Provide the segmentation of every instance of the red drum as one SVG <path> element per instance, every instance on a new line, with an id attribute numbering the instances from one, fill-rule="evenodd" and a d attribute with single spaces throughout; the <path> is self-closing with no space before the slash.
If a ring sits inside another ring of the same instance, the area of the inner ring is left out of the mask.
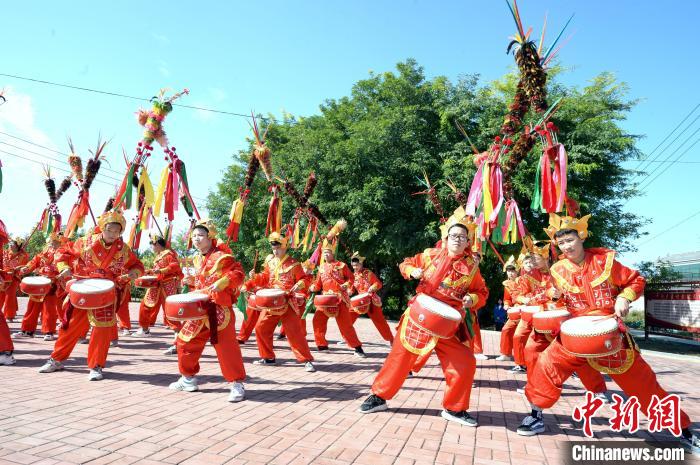
<path id="1" fill-rule="evenodd" d="M 541 306 L 522 306 L 520 307 L 521 311 L 521 318 L 526 322 L 531 322 L 534 314 L 539 312 L 543 310 Z"/>
<path id="2" fill-rule="evenodd" d="M 208 314 L 206 309 L 203 304 L 209 300 L 209 295 L 201 293 L 189 293 L 187 294 L 174 294 L 166 298 L 164 307 L 166 316 L 169 320 L 176 321 L 202 320 L 208 318 Z"/>
<path id="3" fill-rule="evenodd" d="M 286 293 L 284 290 L 278 289 L 260 289 L 255 294 L 255 302 L 260 311 L 277 312 L 286 309 L 287 302 Z"/>
<path id="4" fill-rule="evenodd" d="M 52 285 L 52 280 L 43 276 L 30 276 L 22 279 L 20 283 L 20 290 L 24 293 L 31 296 L 45 296 L 50 292 Z"/>
<path id="5" fill-rule="evenodd" d="M 145 288 L 154 288 L 158 286 L 158 277 L 150 275 L 146 275 L 135 279 L 134 283 L 136 287 Z"/>
<path id="6" fill-rule="evenodd" d="M 521 308 L 519 307 L 514 307 L 507 310 L 507 315 L 509 320 L 516 320 L 516 321 L 521 319 Z"/>
<path id="7" fill-rule="evenodd" d="M 256 298 L 255 294 L 252 293 L 248 295 L 247 299 L 247 303 L 248 307 L 255 311 L 261 311 L 258 307 L 256 302 Z"/>
<path id="8" fill-rule="evenodd" d="M 372 299 L 372 295 L 368 293 L 363 293 L 355 296 L 350 299 L 351 306 L 353 311 L 360 314 L 364 314 L 368 312 Z"/>
<path id="9" fill-rule="evenodd" d="M 293 294 L 292 299 L 293 299 L 296 306 L 300 311 L 302 314 L 305 310 L 306 302 L 306 295 L 300 292 L 297 292 Z"/>
<path id="10" fill-rule="evenodd" d="M 339 310 L 340 298 L 335 294 L 319 294 L 314 297 L 314 305 L 318 310 L 323 311 L 326 315 L 330 317 L 334 317 L 338 314 Z"/>
<path id="11" fill-rule="evenodd" d="M 99 309 L 114 304 L 116 297 L 115 285 L 112 281 L 104 279 L 81 279 L 70 283 L 69 290 L 70 302 L 75 308 L 82 309 Z"/>
<path id="12" fill-rule="evenodd" d="M 409 309 L 409 317 L 414 324 L 422 329 L 435 336 L 443 338 L 449 338 L 454 335 L 462 319 L 462 315 L 459 311 L 448 305 L 436 299 L 425 294 L 418 294 L 415 299 L 411 302 Z"/>
<path id="13" fill-rule="evenodd" d="M 559 331 L 562 323 L 570 318 L 570 313 L 565 310 L 550 310 L 533 314 L 532 322 L 534 330 L 539 333 L 550 334 Z"/>
<path id="14" fill-rule="evenodd" d="M 593 358 L 615 354 L 623 348 L 623 336 L 620 332 L 617 319 L 612 317 L 590 316 L 582 316 L 569 319 L 562 323 L 560 330 L 560 339 L 564 349 L 576 356 Z"/>

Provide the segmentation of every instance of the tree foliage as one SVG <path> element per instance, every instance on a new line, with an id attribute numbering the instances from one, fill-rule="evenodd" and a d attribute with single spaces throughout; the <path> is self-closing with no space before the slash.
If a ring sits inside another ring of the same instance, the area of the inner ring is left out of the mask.
<path id="1" fill-rule="evenodd" d="M 379 273 L 384 282 L 385 309 L 394 316 L 399 315 L 413 286 L 400 277 L 397 266 L 404 257 L 414 255 L 438 241 L 439 217 L 424 196 L 411 195 L 423 189 L 418 179 L 425 173 L 436 184 L 447 214 L 457 206 L 444 180 L 451 179 L 466 193 L 476 170 L 470 146 L 455 128 L 453 120 L 458 119 L 479 149 L 484 151 L 497 133 L 515 91 L 516 74 L 509 74 L 494 83 L 481 84 L 477 75 L 462 76 L 454 83 L 444 77 L 426 78 L 422 68 L 412 59 L 398 64 L 395 72 L 373 73 L 353 86 L 349 96 L 324 101 L 319 114 L 299 118 L 288 115 L 270 127 L 268 138 L 276 174 L 291 180 L 300 191 L 310 170 L 316 171 L 319 182 L 312 199 L 330 221 L 345 217 L 349 225 L 340 240 L 367 257 L 367 265 Z M 564 86 L 553 79 L 548 90 L 551 101 L 562 96 L 565 100 L 553 119 L 561 131 L 560 137 L 570 156 L 569 195 L 579 201 L 584 213 L 592 213 L 590 245 L 604 245 L 622 251 L 630 250 L 644 220 L 636 214 L 622 212 L 623 201 L 636 194 L 622 162 L 637 155 L 636 137 L 625 132 L 620 125 L 635 103 L 627 98 L 627 87 L 605 72 L 582 88 Z M 265 180 L 259 175 L 254 185 L 242 220 L 240 241 L 232 248 L 249 270 L 257 249 L 263 258 L 268 248 L 263 236 L 269 198 Z M 242 184 L 250 150 L 237 153 L 208 199 L 209 213 L 223 232 L 227 224 L 230 206 Z M 546 215 L 529 209 L 536 164 L 542 151 L 538 144 L 518 169 L 514 180 L 515 194 L 528 228 L 539 238 L 548 220 Z M 491 251 L 486 249 L 482 271 L 496 300 L 501 293 L 502 268 Z M 293 200 L 285 196 L 284 219 L 289 222 L 294 212 Z M 498 246 L 502 255 L 516 253 L 520 246 Z"/>

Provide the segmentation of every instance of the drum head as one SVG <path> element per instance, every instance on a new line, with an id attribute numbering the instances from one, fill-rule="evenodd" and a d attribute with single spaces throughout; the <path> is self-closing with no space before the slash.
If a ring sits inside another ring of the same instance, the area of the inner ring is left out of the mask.
<path id="1" fill-rule="evenodd" d="M 28 285 L 47 285 L 51 284 L 51 280 L 50 279 L 43 276 L 30 276 L 32 277 L 27 277 L 23 278 L 21 282 Z"/>
<path id="2" fill-rule="evenodd" d="M 114 288 L 114 284 L 112 281 L 104 279 L 85 279 L 79 280 L 71 284 L 70 289 L 73 292 L 80 294 L 98 294 L 108 292 Z"/>
<path id="3" fill-rule="evenodd" d="M 538 306 L 523 306 L 521 307 L 520 307 L 522 312 L 525 312 L 534 314 L 539 312 L 542 311 L 542 307 Z"/>
<path id="4" fill-rule="evenodd" d="M 536 313 L 533 316 L 534 319 L 538 319 L 557 318 L 566 317 L 570 315 L 570 312 L 563 310 L 552 310 L 550 311 L 544 311 Z"/>
<path id="5" fill-rule="evenodd" d="M 167 297 L 165 302 L 172 303 L 177 303 L 198 302 L 210 300 L 207 294 L 200 293 L 196 293 L 179 294 L 175 294 Z"/>
<path id="6" fill-rule="evenodd" d="M 461 321 L 462 317 L 459 311 L 448 305 L 432 297 L 425 294 L 418 294 L 416 301 L 419 305 L 432 313 L 434 313 L 446 319 L 456 321 Z"/>
<path id="7" fill-rule="evenodd" d="M 285 291 L 278 289 L 271 288 L 269 289 L 263 289 L 259 290 L 256 292 L 256 296 L 265 297 L 273 297 L 283 295 L 285 294 Z"/>
<path id="8" fill-rule="evenodd" d="M 600 316 L 581 316 L 572 318 L 562 323 L 560 332 L 571 335 L 579 335 L 583 336 L 611 332 L 618 328 L 618 321 L 614 318 L 608 318 Z"/>

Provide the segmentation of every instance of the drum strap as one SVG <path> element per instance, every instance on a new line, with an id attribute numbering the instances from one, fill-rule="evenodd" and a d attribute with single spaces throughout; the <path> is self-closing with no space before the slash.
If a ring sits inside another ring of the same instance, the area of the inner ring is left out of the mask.
<path id="1" fill-rule="evenodd" d="M 212 345 L 217 344 L 218 342 L 218 332 L 217 311 L 216 304 L 208 300 L 204 305 L 205 309 L 206 307 L 209 322 L 210 336 L 210 341 Z"/>
<path id="2" fill-rule="evenodd" d="M 70 319 L 71 320 L 74 308 L 68 295 L 65 299 L 62 307 L 63 313 L 61 320 L 61 328 L 68 331 Z"/>

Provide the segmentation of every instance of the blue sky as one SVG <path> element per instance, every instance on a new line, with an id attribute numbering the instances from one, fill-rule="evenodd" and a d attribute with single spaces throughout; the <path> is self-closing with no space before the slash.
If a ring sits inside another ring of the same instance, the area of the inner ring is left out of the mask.
<path id="1" fill-rule="evenodd" d="M 191 2 L 42 2 L 5 4 L 0 39 L 3 44 L 0 72 L 149 98 L 163 87 L 192 91 L 181 103 L 238 112 L 314 114 L 324 99 L 347 95 L 353 83 L 373 72 L 392 70 L 397 62 L 413 56 L 424 68 L 427 76 L 445 75 L 454 80 L 462 73 L 479 73 L 485 81 L 497 78 L 510 69 L 514 60 L 504 52 L 515 27 L 504 2 L 495 0 L 431 1 L 271 1 L 263 2 L 213 2 L 197 5 Z M 638 146 L 649 153 L 700 100 L 695 82 L 698 70 L 693 21 L 700 16 L 700 2 L 675 2 L 591 1 L 520 1 L 524 22 L 539 32 L 545 11 L 548 15 L 550 39 L 572 12 L 576 14 L 569 31 L 576 33 L 560 54 L 562 63 L 572 69 L 562 78 L 567 84 L 582 85 L 602 71 L 611 71 L 630 86 L 631 96 L 641 100 L 624 125 L 629 132 L 645 136 Z M 101 208 L 124 168 L 121 147 L 130 152 L 142 133 L 133 116 L 141 102 L 39 84 L 0 76 L 0 88 L 5 87 L 9 102 L 0 108 L 0 131 L 64 152 L 68 134 L 85 157 L 100 133 L 112 141 L 107 151 L 111 172 L 104 169 L 92 193 L 95 210 Z M 628 202 L 627 208 L 651 218 L 648 237 L 639 241 L 640 251 L 623 257 L 629 263 L 686 250 L 700 250 L 699 216 L 652 240 L 648 240 L 697 210 L 690 200 L 698 196 L 697 164 L 676 164 L 651 184 L 645 197 Z M 246 119 L 176 107 L 164 127 L 187 165 L 194 196 L 203 198 L 250 133 Z M 0 197 L 0 216 L 14 232 L 27 233 L 46 202 L 39 164 L 11 156 L 2 151 L 44 162 L 48 154 L 62 161 L 64 157 L 0 133 L 0 158 L 5 166 L 5 188 Z M 161 156 L 153 156 L 151 178 L 156 178 L 163 165 Z M 699 160 L 700 146 L 695 146 L 681 160 Z M 59 204 L 67 217 L 75 191 Z M 678 146 L 700 123 L 679 138 Z M 661 159 L 675 150 L 671 146 Z"/>

